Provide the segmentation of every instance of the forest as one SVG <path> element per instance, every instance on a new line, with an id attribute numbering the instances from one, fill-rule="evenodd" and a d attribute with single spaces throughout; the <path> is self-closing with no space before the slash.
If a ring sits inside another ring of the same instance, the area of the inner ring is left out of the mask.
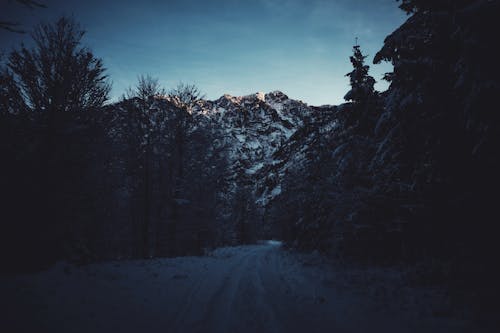
<path id="1" fill-rule="evenodd" d="M 500 2 L 485 0 L 404 0 L 393 3 L 407 14 L 407 20 L 388 36 L 375 55 L 368 58 L 357 41 L 351 52 L 352 71 L 346 74 L 351 86 L 342 105 L 309 106 L 278 91 L 241 97 L 226 95 L 215 101 L 207 100 L 198 85 L 181 83 L 173 87 L 163 87 L 156 76 L 141 74 L 119 100 L 110 100 L 111 80 L 105 62 L 82 42 L 86 32 L 75 17 L 64 16 L 55 21 L 39 24 L 31 33 L 32 43 L 3 53 L 0 64 L 0 123 L 1 271 L 7 274 L 32 273 L 44 270 L 61 261 L 79 265 L 120 260 L 202 256 L 219 247 L 255 244 L 262 239 L 277 239 L 290 251 L 313 252 L 336 262 L 383 267 L 405 267 L 416 284 L 446 288 L 453 302 L 478 304 L 482 311 L 496 313 L 498 298 L 498 212 L 500 121 L 496 105 L 500 84 L 494 49 Z M 390 85 L 386 91 L 377 92 L 369 63 L 389 62 L 394 69 L 383 77 Z M 0 28 L 15 34 L 18 27 L 2 20 Z"/>

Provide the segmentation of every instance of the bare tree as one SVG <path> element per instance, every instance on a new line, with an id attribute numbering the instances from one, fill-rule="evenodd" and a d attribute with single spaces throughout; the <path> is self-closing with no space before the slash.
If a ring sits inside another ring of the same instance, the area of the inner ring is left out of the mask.
<path id="1" fill-rule="evenodd" d="M 128 88 L 123 97 L 123 99 L 127 99 L 138 98 L 143 101 L 147 101 L 147 100 L 156 96 L 163 96 L 167 94 L 165 89 L 161 87 L 158 78 L 155 78 L 148 74 L 149 75 L 142 75 L 138 76 L 137 80 L 137 84 L 132 88 Z"/>
<path id="2" fill-rule="evenodd" d="M 180 82 L 175 89 L 170 90 L 169 95 L 177 97 L 183 106 L 190 110 L 198 100 L 203 99 L 205 96 L 201 92 L 199 88 L 194 84 L 185 84 Z"/>
<path id="3" fill-rule="evenodd" d="M 148 75 L 139 75 L 135 86 L 127 89 L 123 97 L 123 102 L 127 111 L 131 138 L 131 159 L 137 168 L 137 172 L 140 176 L 135 188 L 134 204 L 139 231 L 141 256 L 145 258 L 150 257 L 152 248 L 151 230 L 153 229 L 155 197 L 154 189 L 155 175 L 159 174 L 163 176 L 165 165 L 164 159 L 167 154 L 162 148 L 166 137 L 162 131 L 167 118 L 165 108 L 155 107 L 155 97 L 166 95 L 166 91 L 161 86 L 158 79 Z M 156 156 L 159 152 L 163 152 L 161 157 Z"/>
<path id="4" fill-rule="evenodd" d="M 13 51 L 9 56 L 8 66 L 29 108 L 35 111 L 45 111 L 51 114 L 58 112 L 83 110 L 102 106 L 107 100 L 111 87 L 101 59 L 95 57 L 89 49 L 80 45 L 85 32 L 72 18 L 62 17 L 52 24 L 39 24 L 31 35 L 34 41 L 34 47 L 28 48 L 23 45 L 20 50 Z"/>

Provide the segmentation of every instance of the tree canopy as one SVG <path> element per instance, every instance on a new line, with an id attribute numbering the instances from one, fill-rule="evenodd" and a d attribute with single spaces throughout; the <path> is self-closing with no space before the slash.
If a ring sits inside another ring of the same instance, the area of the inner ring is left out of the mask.
<path id="1" fill-rule="evenodd" d="M 375 81 L 373 77 L 368 74 L 369 66 L 364 64 L 366 57 L 362 53 L 358 44 L 353 47 L 353 56 L 350 57 L 350 60 L 353 66 L 353 70 L 345 75 L 350 78 L 351 90 L 343 98 L 348 101 L 359 102 L 365 101 L 371 97 L 374 93 L 374 87 Z"/>
<path id="2" fill-rule="evenodd" d="M 62 17 L 52 24 L 41 24 L 37 26 L 32 34 L 34 46 L 29 48 L 24 45 L 19 49 L 12 52 L 8 60 L 8 67 L 16 84 L 19 88 L 28 108 L 34 111 L 45 111 L 49 112 L 76 111 L 102 106 L 108 99 L 111 86 L 106 75 L 102 60 L 94 56 L 91 50 L 81 45 L 85 32 L 72 18 Z"/>

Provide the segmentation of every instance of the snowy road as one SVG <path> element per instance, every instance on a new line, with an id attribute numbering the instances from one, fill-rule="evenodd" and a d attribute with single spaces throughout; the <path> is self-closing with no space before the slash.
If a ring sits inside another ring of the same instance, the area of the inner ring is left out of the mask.
<path id="1" fill-rule="evenodd" d="M 379 293 L 383 293 L 384 284 L 373 280 L 373 275 L 361 284 L 363 288 L 350 286 L 346 277 L 357 279 L 368 276 L 366 272 L 355 271 L 339 274 L 322 266 L 315 256 L 303 256 L 282 250 L 278 243 L 267 242 L 259 245 L 218 249 L 211 256 L 112 262 L 76 267 L 61 263 L 49 270 L 35 275 L 2 278 L 0 290 L 5 308 L 2 312 L 2 327 L 14 327 L 9 332 L 25 331 L 38 332 L 293 332 L 426 332 L 434 331 L 463 332 L 464 327 L 462 322 L 445 318 L 438 319 L 421 312 L 422 306 L 414 305 L 420 312 L 414 310 L 411 305 L 404 307 L 385 306 Z M 389 300 L 408 297 L 403 294 L 388 296 Z"/>

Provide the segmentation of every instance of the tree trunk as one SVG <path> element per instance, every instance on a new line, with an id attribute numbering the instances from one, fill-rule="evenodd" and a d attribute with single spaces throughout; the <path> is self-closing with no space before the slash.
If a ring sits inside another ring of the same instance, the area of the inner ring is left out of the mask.
<path id="1" fill-rule="evenodd" d="M 150 255 L 150 245 L 149 234 L 151 213 L 150 211 L 151 207 L 150 172 L 150 147 L 149 136 L 148 141 L 146 145 L 145 160 L 144 167 L 144 196 L 143 205 L 144 213 L 142 227 L 142 256 L 147 259 Z"/>

